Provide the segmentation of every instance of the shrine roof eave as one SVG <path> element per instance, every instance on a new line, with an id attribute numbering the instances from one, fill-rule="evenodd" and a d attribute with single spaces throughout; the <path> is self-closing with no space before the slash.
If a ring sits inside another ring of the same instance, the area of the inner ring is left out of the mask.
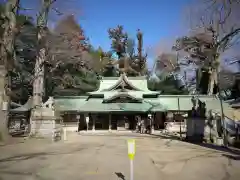
<path id="1" fill-rule="evenodd" d="M 128 94 L 116 94 L 114 95 L 113 93 L 113 95 L 105 97 L 104 97 L 103 101 L 106 102 L 107 102 L 119 97 L 127 97 L 134 100 L 141 102 L 142 102 L 143 98 L 142 97 L 138 95 Z"/>
<path id="2" fill-rule="evenodd" d="M 160 95 L 161 93 L 162 92 L 152 91 L 148 90 L 150 91 L 136 91 L 126 90 L 126 92 L 140 92 L 144 95 L 152 95 L 150 94 L 155 95 Z M 112 90 L 114 91 L 97 91 L 89 92 L 86 94 L 91 95 L 103 95 L 107 93 L 113 93 L 113 94 L 117 92 L 118 91 Z M 121 93 L 120 91 L 119 93 Z"/>
<path id="3" fill-rule="evenodd" d="M 148 102 L 136 103 L 102 103 L 104 102 L 100 99 L 91 99 L 85 103 L 81 108 L 81 111 L 84 112 L 96 112 L 100 113 L 118 112 L 147 112 L 166 111 L 166 108 L 160 104 L 159 103 L 155 104 L 154 105 Z"/>

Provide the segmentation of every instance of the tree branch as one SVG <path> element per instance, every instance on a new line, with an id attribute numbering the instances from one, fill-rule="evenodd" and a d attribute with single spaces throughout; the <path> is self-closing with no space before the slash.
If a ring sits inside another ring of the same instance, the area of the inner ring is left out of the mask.
<path id="1" fill-rule="evenodd" d="M 234 30 L 226 35 L 218 42 L 216 46 L 217 46 L 217 47 L 222 45 L 223 43 L 227 41 L 231 38 L 239 33 L 240 33 L 240 28 L 238 28 Z"/>
<path id="2" fill-rule="evenodd" d="M 57 9 L 58 8 L 52 8 L 52 10 L 54 10 L 57 14 L 58 15 L 60 16 L 64 14 Z"/>
<path id="3" fill-rule="evenodd" d="M 54 4 L 57 0 L 51 0 L 50 3 L 50 5 Z"/>

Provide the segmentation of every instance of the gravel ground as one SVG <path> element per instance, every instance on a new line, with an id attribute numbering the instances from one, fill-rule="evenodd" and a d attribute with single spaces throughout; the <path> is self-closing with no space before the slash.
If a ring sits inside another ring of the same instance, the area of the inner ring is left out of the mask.
<path id="1" fill-rule="evenodd" d="M 115 134 L 103 133 L 99 135 L 95 134 L 89 135 L 78 135 L 73 133 L 69 135 L 67 141 L 52 142 L 48 140 L 37 140 L 31 139 L 19 144 L 3 146 L 0 147 L 0 180 L 63 180 L 119 180 L 129 180 L 129 160 L 127 154 L 127 139 L 136 138 L 136 155 L 134 161 L 134 180 L 193 180 L 240 180 L 240 152 L 233 151 L 227 152 L 222 148 L 218 148 L 218 150 L 214 147 L 209 148 L 175 140 L 153 136 L 127 133 Z"/>

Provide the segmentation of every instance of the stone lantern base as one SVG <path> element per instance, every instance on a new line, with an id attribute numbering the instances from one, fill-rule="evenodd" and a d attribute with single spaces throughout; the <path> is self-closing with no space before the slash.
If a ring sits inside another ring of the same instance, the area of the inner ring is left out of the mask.
<path id="1" fill-rule="evenodd" d="M 55 116 L 55 114 L 54 110 L 47 108 L 37 108 L 39 109 L 34 109 L 32 112 L 31 125 L 30 123 L 31 129 L 30 135 L 36 137 L 44 137 L 56 139 L 61 139 L 62 131 L 61 119 L 59 117 Z"/>

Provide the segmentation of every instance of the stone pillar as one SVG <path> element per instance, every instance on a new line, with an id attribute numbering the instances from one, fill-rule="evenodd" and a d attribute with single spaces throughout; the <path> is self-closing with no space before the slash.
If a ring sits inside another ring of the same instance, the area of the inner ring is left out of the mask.
<path id="1" fill-rule="evenodd" d="M 111 114 L 109 114 L 109 131 L 111 131 L 112 126 L 111 122 L 111 118 L 112 118 Z"/>
<path id="2" fill-rule="evenodd" d="M 95 116 L 92 116 L 93 125 L 92 126 L 92 131 L 95 131 Z"/>
<path id="3" fill-rule="evenodd" d="M 52 137 L 55 141 L 55 138 L 60 138 L 62 130 L 61 119 L 61 117 L 57 115 L 55 115 L 55 111 L 49 108 L 36 108 L 30 113 L 32 113 L 34 118 L 32 119 L 31 124 L 31 130 L 30 134 L 31 136 L 42 137 Z"/>

